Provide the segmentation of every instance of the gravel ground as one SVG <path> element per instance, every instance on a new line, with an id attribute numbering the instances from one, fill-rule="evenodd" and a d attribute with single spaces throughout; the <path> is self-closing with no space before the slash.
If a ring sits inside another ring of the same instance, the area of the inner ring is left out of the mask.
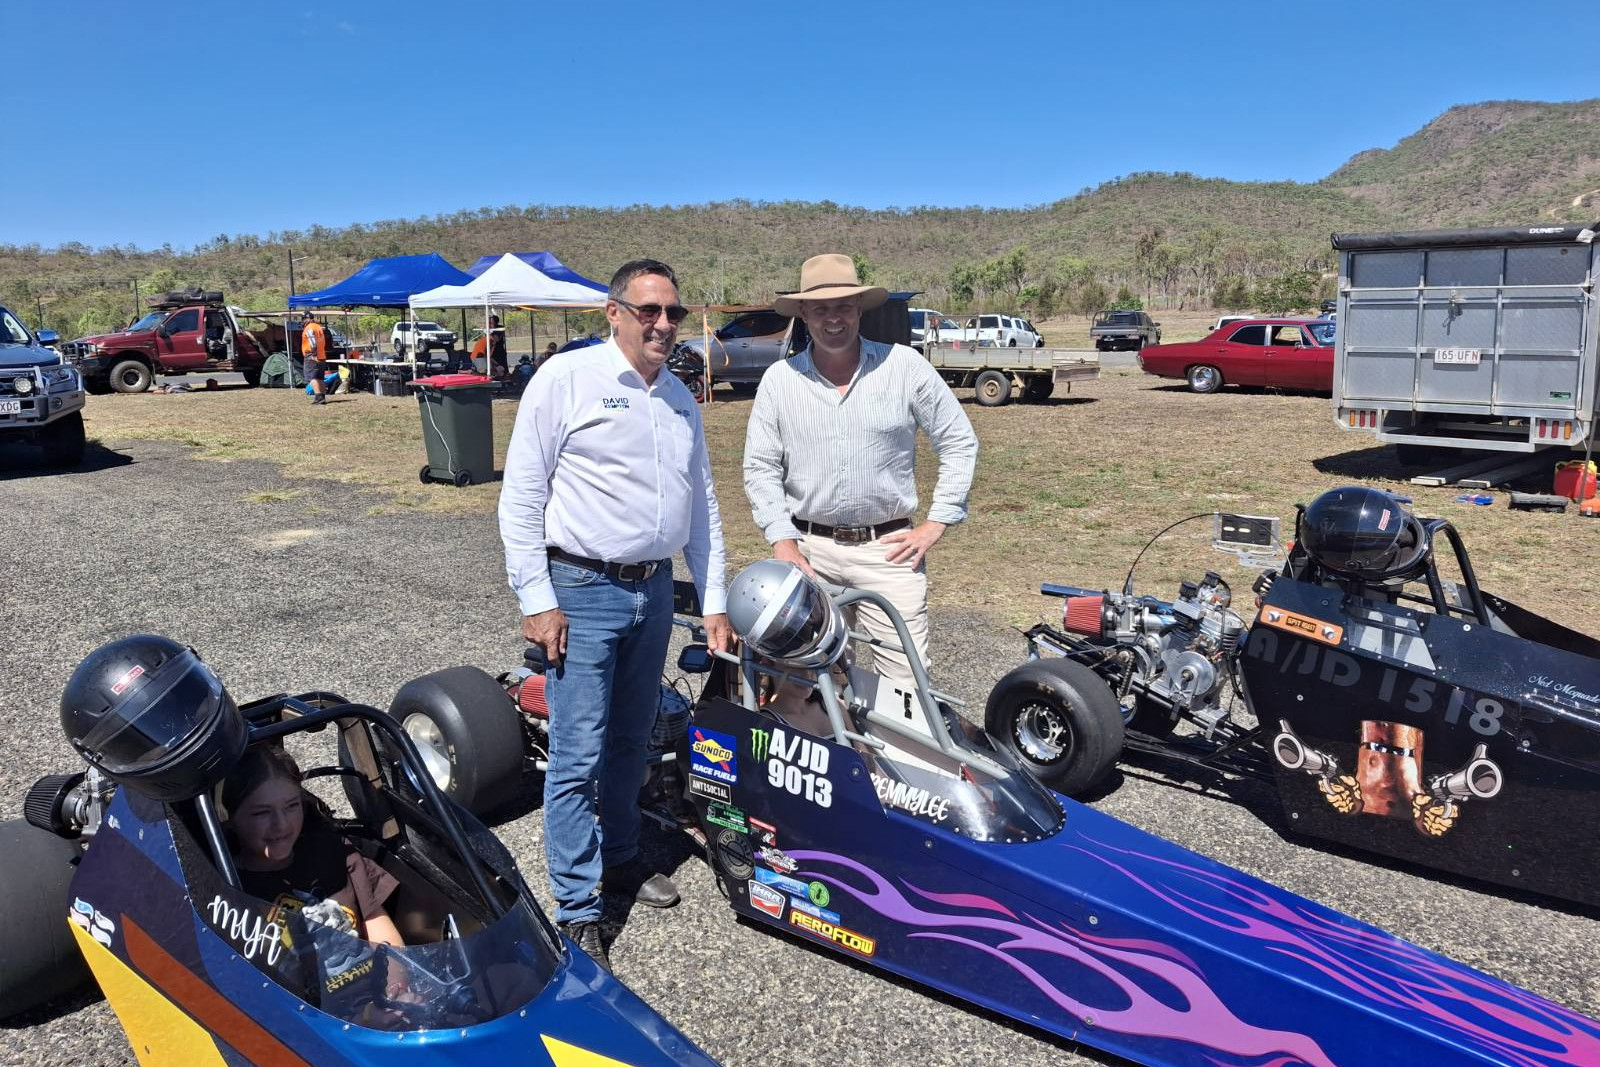
<path id="1" fill-rule="evenodd" d="M 158 441 L 112 442 L 75 472 L 48 475 L 27 470 L 24 450 L 0 448 L 0 531 L 13 562 L 0 629 L 0 744 L 0 817 L 18 817 L 23 790 L 38 776 L 76 765 L 58 730 L 56 710 L 62 686 L 76 661 L 104 640 L 142 630 L 166 633 L 198 647 L 241 699 L 286 689 L 326 688 L 381 707 L 405 679 L 462 662 L 496 672 L 516 665 L 521 651 L 492 517 L 416 514 L 342 485 L 284 481 L 270 463 L 198 461 L 182 445 Z M 1094 1055 L 785 938 L 735 922 L 685 840 L 646 828 L 646 853 L 674 871 L 685 901 L 673 911 L 616 915 L 613 958 L 618 975 L 709 1052 L 728 1065 L 798 1064 L 821 1057 L 843 1064 L 915 1063 L 922 1067 L 1004 1062 L 1008 1067 L 1105 1061 Z M 1170 785 L 1131 769 L 1095 803 L 1105 811 L 1592 1015 L 1600 1014 L 1600 948 L 1592 918 L 1536 901 L 1502 899 L 1473 886 L 1284 842 L 1270 795 L 1238 783 Z M 0 1064 L 133 1064 L 132 1055 L 106 1003 L 87 994 L 0 1025 Z M 983 617 L 936 612 L 934 632 L 937 683 L 979 710 L 992 681 L 1021 658 L 1022 640 Z M 505 820 L 496 828 L 536 887 L 543 887 L 542 823 L 533 811 Z"/>

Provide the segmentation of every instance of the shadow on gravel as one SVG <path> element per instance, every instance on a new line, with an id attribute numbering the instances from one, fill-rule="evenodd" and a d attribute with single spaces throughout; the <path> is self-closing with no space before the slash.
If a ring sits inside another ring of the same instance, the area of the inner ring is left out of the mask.
<path id="1" fill-rule="evenodd" d="M 75 990 L 43 1005 L 13 1016 L 0 1020 L 0 1031 L 24 1031 L 30 1028 L 43 1025 L 74 1013 L 103 1000 L 104 996 L 97 985 L 92 980 Z"/>
<path id="2" fill-rule="evenodd" d="M 70 473 L 90 473 L 128 465 L 134 462 L 131 457 L 92 441 L 86 447 L 83 459 L 77 466 L 62 468 L 50 467 L 43 463 L 40 451 L 36 448 L 24 445 L 0 445 L 0 481 L 52 476 Z"/>

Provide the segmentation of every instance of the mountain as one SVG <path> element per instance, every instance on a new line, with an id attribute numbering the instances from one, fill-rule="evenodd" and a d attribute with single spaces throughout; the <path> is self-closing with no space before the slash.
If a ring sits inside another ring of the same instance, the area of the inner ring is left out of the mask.
<path id="1" fill-rule="evenodd" d="M 1493 102 L 1452 108 L 1389 150 L 1375 149 L 1356 155 L 1319 184 L 1341 192 L 1420 227 L 1510 224 L 1539 220 L 1590 222 L 1600 217 L 1600 103 L 1600 99 L 1573 103 Z"/>
<path id="2" fill-rule="evenodd" d="M 822 203 L 733 201 L 693 206 L 507 207 L 299 232 L 220 237 L 188 252 L 0 246 L 0 302 L 69 336 L 99 331 L 128 320 L 135 282 L 143 293 L 186 284 L 225 289 L 234 302 L 260 307 L 284 305 L 288 248 L 293 247 L 300 290 L 323 286 L 348 275 L 371 257 L 433 250 L 462 265 L 490 252 L 550 248 L 581 273 L 604 280 L 616 264 L 638 254 L 653 254 L 677 266 L 689 300 L 720 302 L 762 301 L 793 281 L 805 256 L 839 248 L 863 255 L 876 283 L 923 290 L 953 313 L 970 303 L 1047 313 L 1041 297 L 1058 279 L 1089 302 L 1125 285 L 1159 306 L 1208 306 L 1220 282 L 1252 283 L 1287 270 L 1328 270 L 1333 264 L 1329 232 L 1550 221 L 1593 221 L 1600 216 L 1600 103 L 1599 99 L 1572 103 L 1494 102 L 1453 107 L 1393 147 L 1360 152 L 1318 183 L 1242 182 L 1184 174 L 1132 174 L 1046 205 L 1017 209 L 923 207 L 877 210 Z M 1012 272 L 985 275 L 981 267 L 1021 248 Z M 970 297 L 951 281 L 955 271 L 976 271 L 977 289 Z M 1065 287 L 1056 308 L 1073 304 Z"/>

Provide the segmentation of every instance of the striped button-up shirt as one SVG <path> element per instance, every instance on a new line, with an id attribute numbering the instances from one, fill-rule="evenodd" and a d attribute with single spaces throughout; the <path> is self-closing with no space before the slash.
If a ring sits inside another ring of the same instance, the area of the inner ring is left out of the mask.
<path id="1" fill-rule="evenodd" d="M 801 537 L 795 518 L 835 526 L 874 525 L 912 516 L 918 505 L 914 468 L 917 428 L 928 434 L 939 457 L 939 471 L 927 519 L 950 525 L 964 520 L 978 451 L 977 438 L 957 399 L 927 361 L 912 348 L 863 340 L 857 373 L 843 394 L 815 368 L 809 347 L 791 359 L 776 363 L 764 373 L 749 419 L 743 470 L 754 519 L 770 542 Z"/>

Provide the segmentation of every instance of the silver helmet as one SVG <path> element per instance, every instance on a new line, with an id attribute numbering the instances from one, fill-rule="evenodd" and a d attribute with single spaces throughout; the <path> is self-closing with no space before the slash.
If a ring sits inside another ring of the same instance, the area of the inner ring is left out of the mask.
<path id="1" fill-rule="evenodd" d="M 842 656 L 850 636 L 842 615 L 824 590 L 794 564 L 770 558 L 747 566 L 736 576 L 728 590 L 728 613 L 731 626 L 755 653 L 774 662 L 798 668 L 822 669 L 836 662 Z"/>

